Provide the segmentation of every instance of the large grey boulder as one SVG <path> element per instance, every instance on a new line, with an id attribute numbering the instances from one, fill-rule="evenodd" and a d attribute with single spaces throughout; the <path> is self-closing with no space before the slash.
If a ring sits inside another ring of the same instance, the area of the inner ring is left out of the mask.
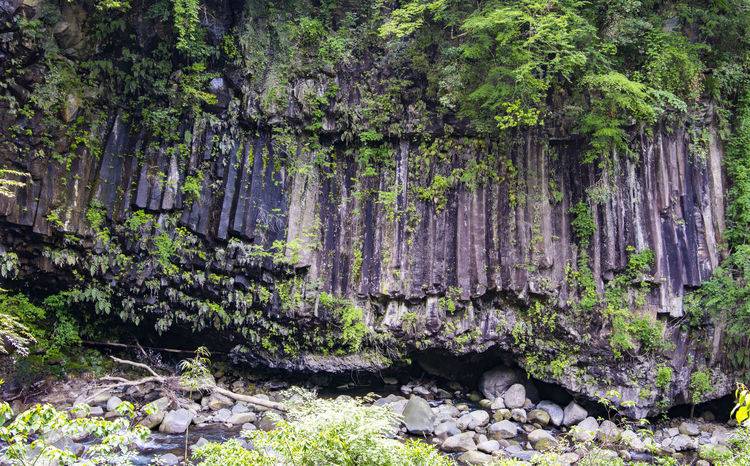
<path id="1" fill-rule="evenodd" d="M 477 447 L 474 441 L 474 432 L 467 432 L 449 437 L 445 440 L 441 446 L 442 449 L 447 452 L 463 452 L 476 450 Z"/>
<path id="2" fill-rule="evenodd" d="M 166 466 L 175 466 L 179 464 L 180 460 L 175 454 L 171 453 L 167 453 L 158 457 L 158 464 Z"/>
<path id="3" fill-rule="evenodd" d="M 516 437 L 518 434 L 518 428 L 517 424 L 507 420 L 503 420 L 492 424 L 489 428 L 489 433 L 496 439 L 510 439 Z"/>
<path id="4" fill-rule="evenodd" d="M 162 422 L 158 430 L 163 433 L 177 434 L 181 434 L 186 431 L 193 419 L 194 415 L 186 409 L 182 408 L 166 413 Z"/>
<path id="5" fill-rule="evenodd" d="M 432 434 L 434 427 L 435 416 L 428 402 L 424 399 L 418 396 L 412 395 L 404 407 L 403 416 L 403 423 L 409 433 L 419 435 Z"/>
<path id="6" fill-rule="evenodd" d="M 499 397 L 512 385 L 522 380 L 517 371 L 507 367 L 497 367 L 486 372 L 480 377 L 479 388 L 487 399 L 493 400 Z"/>
<path id="7" fill-rule="evenodd" d="M 577 424 L 582 421 L 588 417 L 588 412 L 574 401 L 571 401 L 565 408 L 563 413 L 564 415 L 562 424 L 566 426 Z"/>
<path id="8" fill-rule="evenodd" d="M 582 421 L 572 429 L 574 437 L 577 441 L 582 442 L 589 442 L 593 441 L 596 437 L 597 432 L 599 428 L 599 424 L 595 418 L 589 416 Z"/>
<path id="9" fill-rule="evenodd" d="M 549 414 L 550 420 L 552 424 L 558 427 L 562 425 L 564 417 L 564 412 L 562 408 L 558 405 L 550 401 L 543 400 L 537 405 L 537 409 L 543 410 Z"/>
<path id="10" fill-rule="evenodd" d="M 700 430 L 697 424 L 693 422 L 687 421 L 683 421 L 678 428 L 680 434 L 682 434 L 693 437 L 700 435 Z"/>
<path id="11" fill-rule="evenodd" d="M 526 399 L 526 391 L 525 387 L 521 384 L 516 383 L 510 386 L 503 395 L 504 406 L 508 409 L 522 408 L 524 406 Z"/>

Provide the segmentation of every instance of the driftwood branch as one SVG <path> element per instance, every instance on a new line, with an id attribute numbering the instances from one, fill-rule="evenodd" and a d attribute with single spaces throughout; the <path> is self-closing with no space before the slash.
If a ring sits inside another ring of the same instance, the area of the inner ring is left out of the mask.
<path id="1" fill-rule="evenodd" d="M 110 356 L 111 359 L 120 364 L 131 366 L 141 369 L 153 375 L 135 380 L 131 380 L 120 377 L 115 377 L 111 376 L 100 378 L 101 381 L 112 383 L 99 389 L 98 391 L 86 398 L 87 402 L 106 392 L 113 389 L 141 385 L 152 382 L 164 385 L 170 385 L 184 391 L 189 390 L 181 386 L 179 376 L 165 376 L 159 375 L 156 371 L 146 364 L 132 361 Z M 240 401 L 264 408 L 285 412 L 286 408 L 281 404 L 253 396 L 238 394 L 218 386 L 214 383 L 199 388 L 200 389 L 223 395 L 236 401 Z"/>
<path id="2" fill-rule="evenodd" d="M 194 351 L 169 348 L 153 347 L 137 345 L 128 344 L 113 342 L 106 342 L 85 340 L 81 343 L 91 346 L 101 346 L 113 348 L 134 349 L 142 350 L 147 349 L 161 352 L 181 354 L 194 354 Z M 214 352 L 214 354 L 223 354 L 225 353 Z"/>
<path id="3" fill-rule="evenodd" d="M 124 365 L 128 365 L 139 368 L 145 370 L 151 374 L 155 377 L 162 377 L 151 368 L 151 367 L 146 364 L 122 359 L 112 356 L 109 357 L 116 362 Z"/>

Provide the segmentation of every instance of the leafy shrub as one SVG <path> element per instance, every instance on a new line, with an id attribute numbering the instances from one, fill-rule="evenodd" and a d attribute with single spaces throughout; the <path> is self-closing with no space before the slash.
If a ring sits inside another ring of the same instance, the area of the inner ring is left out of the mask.
<path id="1" fill-rule="evenodd" d="M 35 464 L 125 464 L 135 455 L 131 447 L 137 441 L 144 441 L 151 432 L 143 426 L 135 426 L 131 423 L 135 416 L 135 409 L 131 403 L 123 402 L 115 409 L 121 417 L 111 420 L 86 417 L 90 409 L 87 405 L 76 405 L 74 412 L 84 416 L 72 419 L 67 412 L 60 411 L 48 404 L 38 404 L 16 416 L 7 402 L 0 402 L 0 440 L 8 446 L 0 454 L 0 459 L 6 464 L 18 465 Z M 73 437 L 92 438 L 96 440 L 80 455 L 55 445 L 58 440 Z M 153 413 L 152 407 L 144 407 L 145 411 Z"/>
<path id="2" fill-rule="evenodd" d="M 694 372 L 691 376 L 690 385 L 691 400 L 693 404 L 697 404 L 702 400 L 703 396 L 711 392 L 712 388 L 711 375 L 710 370 L 706 369 Z"/>
<path id="3" fill-rule="evenodd" d="M 271 432 L 254 431 L 247 434 L 255 449 L 251 451 L 242 448 L 238 442 L 230 441 L 222 444 L 210 443 L 196 450 L 194 457 L 200 461 L 199 466 L 218 466 L 247 464 L 260 465 L 274 465 L 280 462 L 293 464 L 354 466 L 359 465 L 447 466 L 455 464 L 450 458 L 441 454 L 430 445 L 418 440 L 399 441 L 394 436 L 398 429 L 399 417 L 389 409 L 365 405 L 363 399 L 341 400 L 318 399 L 308 392 L 296 390 L 291 393 L 292 398 L 286 405 L 289 409 L 288 418 L 279 422 Z"/>
<path id="4" fill-rule="evenodd" d="M 657 368 L 656 379 L 655 381 L 656 387 L 662 390 L 666 390 L 672 382 L 673 371 L 671 367 L 662 365 Z"/>

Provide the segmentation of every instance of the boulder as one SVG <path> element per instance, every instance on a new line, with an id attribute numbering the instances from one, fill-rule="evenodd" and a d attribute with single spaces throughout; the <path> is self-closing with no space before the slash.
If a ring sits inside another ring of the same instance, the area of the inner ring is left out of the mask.
<path id="1" fill-rule="evenodd" d="M 500 444 L 497 440 L 485 440 L 477 445 L 477 449 L 483 452 L 490 454 L 501 449 Z"/>
<path id="2" fill-rule="evenodd" d="M 527 414 L 525 410 L 520 408 L 516 408 L 511 411 L 511 418 L 515 421 L 523 424 L 527 422 Z"/>
<path id="3" fill-rule="evenodd" d="M 588 412 L 574 401 L 571 401 L 565 408 L 563 412 L 563 418 L 562 425 L 569 426 L 577 424 L 582 421 L 588 417 Z"/>
<path id="4" fill-rule="evenodd" d="M 247 432 L 257 430 L 257 428 L 254 424 L 250 423 L 246 423 L 242 425 L 241 430 L 241 431 L 245 431 Z"/>
<path id="5" fill-rule="evenodd" d="M 240 413 L 232 414 L 226 422 L 235 425 L 239 425 L 256 422 L 257 418 L 256 414 L 251 412 L 244 412 Z"/>
<path id="6" fill-rule="evenodd" d="M 633 431 L 627 428 L 620 436 L 620 442 L 626 446 L 630 449 L 636 452 L 642 452 L 646 450 L 645 445 L 638 435 Z"/>
<path id="7" fill-rule="evenodd" d="M 680 434 L 672 439 L 671 446 L 674 450 L 678 452 L 691 450 L 695 450 L 696 445 L 693 439 L 689 436 L 682 434 Z"/>
<path id="8" fill-rule="evenodd" d="M 120 399 L 120 398 L 116 396 L 109 397 L 106 403 L 106 410 L 111 412 L 115 411 L 118 406 L 124 401 Z"/>
<path id="9" fill-rule="evenodd" d="M 275 429 L 277 423 L 281 416 L 275 411 L 266 411 L 261 417 L 257 425 L 258 429 L 265 431 L 270 431 Z"/>
<path id="10" fill-rule="evenodd" d="M 496 421 L 500 421 L 508 419 L 512 418 L 511 417 L 511 410 L 504 408 L 503 409 L 497 410 L 493 415 L 493 419 Z"/>
<path id="11" fill-rule="evenodd" d="M 434 431 L 434 435 L 439 439 L 444 440 L 448 437 L 462 433 L 454 421 L 447 421 L 439 424 L 435 427 Z"/>
<path id="12" fill-rule="evenodd" d="M 526 401 L 526 391 L 525 387 L 521 384 L 512 384 L 506 391 L 503 395 L 503 401 L 506 408 L 511 409 L 518 408 L 522 408 Z"/>
<path id="13" fill-rule="evenodd" d="M 550 432 L 542 429 L 535 429 L 528 434 L 527 438 L 529 442 L 535 450 L 540 451 L 546 451 L 552 449 L 557 445 L 557 441 Z"/>
<path id="14" fill-rule="evenodd" d="M 493 411 L 506 408 L 502 397 L 497 397 L 499 398 L 494 399 L 490 405 L 490 409 Z"/>
<path id="15" fill-rule="evenodd" d="M 485 411 L 481 410 L 477 410 L 469 413 L 465 414 L 459 418 L 456 424 L 460 430 L 473 430 L 478 427 L 482 427 L 488 424 L 490 419 L 489 414 Z"/>
<path id="16" fill-rule="evenodd" d="M 246 413 L 252 411 L 248 406 L 243 403 L 236 403 L 231 409 L 232 414 Z"/>
<path id="17" fill-rule="evenodd" d="M 209 443 L 209 441 L 203 437 L 200 437 L 194 444 L 190 446 L 190 450 L 195 450 Z"/>
<path id="18" fill-rule="evenodd" d="M 479 388 L 486 398 L 493 400 L 499 397 L 512 385 L 523 379 L 519 375 L 516 370 L 506 367 L 497 367 L 486 372 L 480 377 Z"/>
<path id="19" fill-rule="evenodd" d="M 218 393 L 212 393 L 208 398 L 207 407 L 213 411 L 218 411 L 224 408 L 229 408 L 233 406 L 234 402 L 228 397 Z"/>
<path id="20" fill-rule="evenodd" d="M 474 450 L 468 451 L 459 456 L 458 459 L 461 464 L 475 465 L 476 464 L 486 464 L 491 462 L 495 459 L 492 456 L 482 452 Z"/>
<path id="21" fill-rule="evenodd" d="M 182 408 L 166 413 L 162 422 L 158 430 L 163 433 L 177 434 L 181 434 L 186 431 L 193 419 L 194 415 L 186 409 Z"/>
<path id="22" fill-rule="evenodd" d="M 463 452 L 476 450 L 477 447 L 474 441 L 474 434 L 471 432 L 467 432 L 451 436 L 446 439 L 441 446 L 442 449 L 447 452 Z"/>
<path id="23" fill-rule="evenodd" d="M 489 429 L 489 433 L 496 439 L 510 439 L 516 437 L 518 434 L 518 426 L 514 423 L 507 420 L 503 420 L 490 425 Z"/>
<path id="24" fill-rule="evenodd" d="M 537 405 L 537 409 L 543 410 L 549 414 L 551 423 L 556 426 L 561 426 L 563 422 L 564 416 L 564 412 L 562 408 L 558 405 L 550 401 L 543 400 Z"/>
<path id="25" fill-rule="evenodd" d="M 689 421 L 684 421 L 679 425 L 678 429 L 681 434 L 693 437 L 700 435 L 700 430 L 697 424 Z"/>
<path id="26" fill-rule="evenodd" d="M 401 401 L 407 401 L 403 396 L 391 394 L 382 398 L 377 399 L 372 405 L 379 406 L 384 406 Z"/>
<path id="27" fill-rule="evenodd" d="M 412 395 L 404 407 L 403 416 L 403 423 L 409 433 L 419 435 L 432 434 L 434 427 L 435 416 L 428 402 L 424 399 L 416 395 Z"/>
<path id="28" fill-rule="evenodd" d="M 589 417 L 586 418 L 573 428 L 573 434 L 575 439 L 580 442 L 591 442 L 596 438 L 597 432 L 599 428 L 599 424 L 594 417 Z"/>
<path id="29" fill-rule="evenodd" d="M 529 423 L 536 423 L 544 427 L 549 424 L 551 419 L 549 413 L 544 410 L 540 409 L 533 409 L 527 414 L 527 419 Z"/>
<path id="30" fill-rule="evenodd" d="M 213 421 L 218 422 L 225 423 L 229 421 L 229 419 L 232 415 L 231 411 L 226 408 L 224 408 L 219 410 L 215 413 L 213 417 Z"/>
<path id="31" fill-rule="evenodd" d="M 614 443 L 620 440 L 620 436 L 622 431 L 616 424 L 609 420 L 604 420 L 600 425 L 597 434 L 597 440 L 602 443 Z"/>

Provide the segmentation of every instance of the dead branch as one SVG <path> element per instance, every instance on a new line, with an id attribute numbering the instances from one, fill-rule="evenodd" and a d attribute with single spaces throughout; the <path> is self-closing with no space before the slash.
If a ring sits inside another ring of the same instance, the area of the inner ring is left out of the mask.
<path id="1" fill-rule="evenodd" d="M 194 354 L 194 351 L 190 350 L 185 350 L 170 348 L 165 348 L 136 345 L 112 342 L 103 342 L 97 341 L 85 340 L 81 343 L 91 346 L 102 346 L 114 348 L 135 349 L 147 349 L 161 352 L 181 354 Z M 225 354 L 220 352 L 213 352 L 213 354 Z"/>
<path id="2" fill-rule="evenodd" d="M 131 366 L 140 368 L 145 370 L 151 374 L 155 377 L 162 377 L 151 368 L 151 367 L 146 364 L 122 359 L 112 356 L 110 356 L 111 359 L 118 363 Z"/>
<path id="3" fill-rule="evenodd" d="M 153 375 L 135 380 L 131 380 L 120 377 L 109 376 L 99 379 L 103 382 L 113 382 L 106 386 L 102 387 L 96 392 L 85 399 L 86 402 L 91 400 L 106 392 L 114 389 L 141 385 L 152 382 L 164 385 L 171 385 L 183 391 L 189 390 L 181 386 L 179 376 L 162 376 L 146 364 L 118 358 L 110 355 L 111 359 L 120 364 L 126 365 L 139 368 Z M 200 388 L 207 391 L 221 394 L 236 401 L 240 401 L 264 408 L 285 412 L 286 408 L 281 404 L 253 396 L 238 394 L 218 386 L 214 383 L 212 383 Z"/>

